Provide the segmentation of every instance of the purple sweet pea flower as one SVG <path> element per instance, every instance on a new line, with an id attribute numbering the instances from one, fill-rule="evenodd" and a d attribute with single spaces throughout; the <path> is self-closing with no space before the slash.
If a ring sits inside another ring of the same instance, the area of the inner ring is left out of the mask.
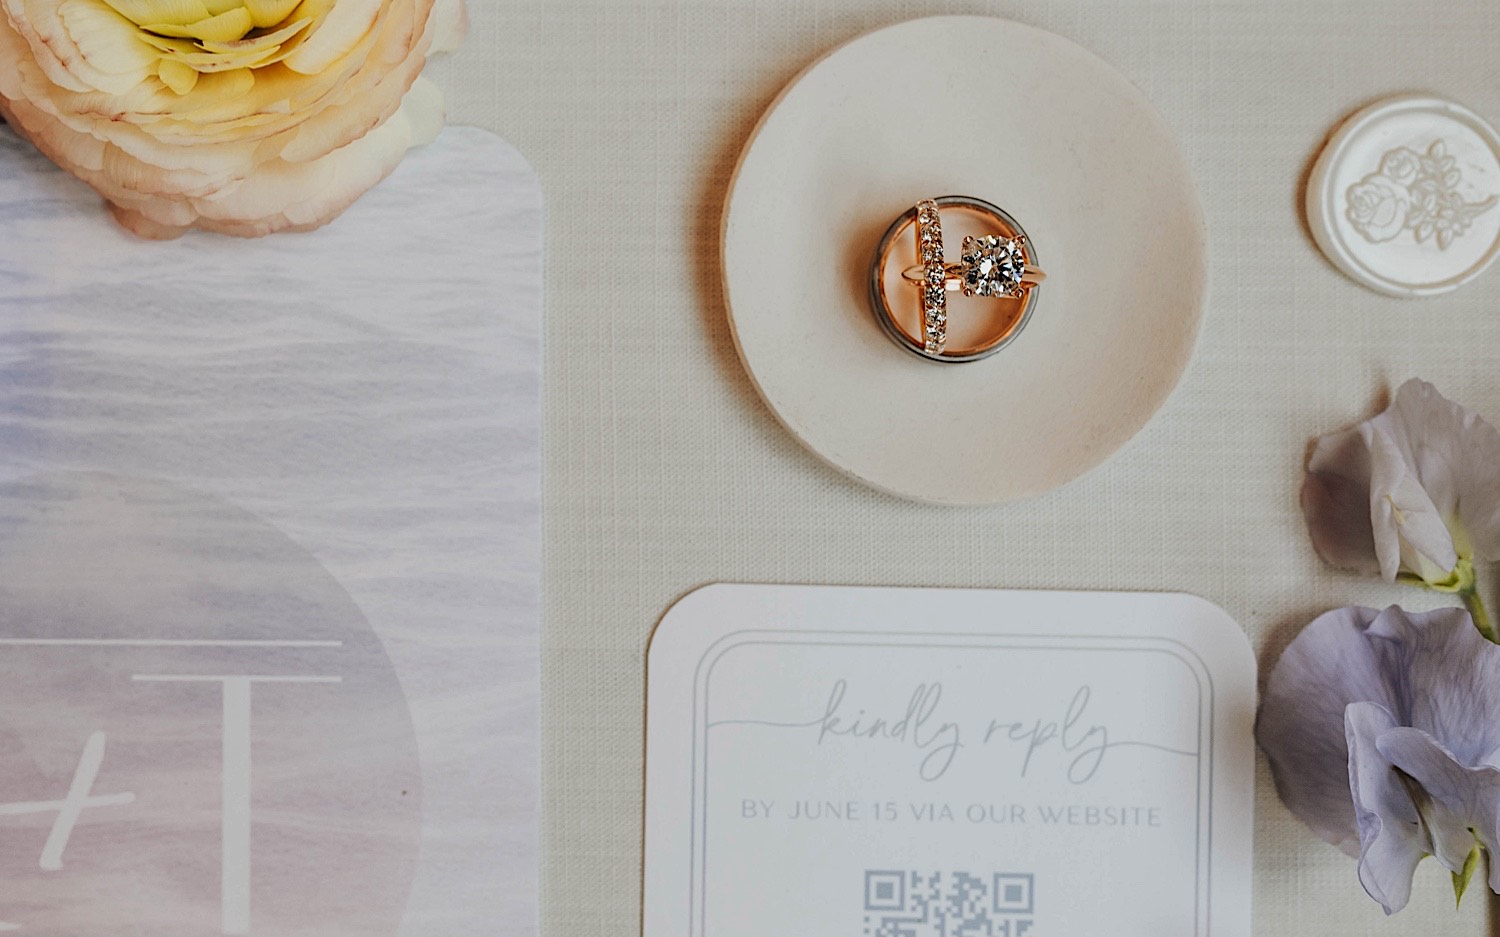
<path id="1" fill-rule="evenodd" d="M 1283 653 L 1270 677 L 1256 726 L 1257 741 L 1268 756 L 1282 801 L 1321 837 L 1359 860 L 1358 873 L 1363 887 L 1390 915 L 1408 904 L 1415 865 L 1430 854 L 1454 875 L 1459 894 L 1477 864 L 1478 848 L 1500 842 L 1500 647 L 1482 638 L 1462 608 L 1410 614 L 1395 606 L 1383 611 L 1354 607 L 1328 612 L 1308 625 Z M 1500 894 L 1500 864 L 1494 862 L 1488 885 Z"/>
<path id="2" fill-rule="evenodd" d="M 1386 411 L 1352 428 L 1321 437 L 1309 459 L 1301 502 L 1315 547 L 1327 562 L 1338 567 L 1380 574 L 1389 582 L 1402 577 L 1442 591 L 1459 592 L 1473 588 L 1473 561 L 1500 561 L 1500 433 L 1474 412 L 1443 397 L 1431 384 L 1413 379 L 1401 386 Z"/>

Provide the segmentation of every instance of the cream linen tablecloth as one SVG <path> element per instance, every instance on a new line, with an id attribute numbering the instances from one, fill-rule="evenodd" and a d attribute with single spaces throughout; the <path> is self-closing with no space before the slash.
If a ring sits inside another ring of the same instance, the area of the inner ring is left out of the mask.
<path id="1" fill-rule="evenodd" d="M 949 2 L 790 0 L 630 3 L 617 0 L 475 0 L 470 44 L 437 73 L 450 92 L 454 120 L 493 128 L 519 147 L 541 172 L 548 207 L 547 406 L 544 933 L 550 937 L 635 934 L 640 924 L 643 662 L 649 632 L 665 608 L 688 590 L 712 580 L 1195 591 L 1222 605 L 1248 629 L 1264 664 L 1317 612 L 1346 603 L 1424 605 L 1426 596 L 1328 571 L 1311 551 L 1295 500 L 1308 438 L 1369 413 L 1386 389 L 1415 374 L 1499 422 L 1500 270 L 1445 298 L 1416 302 L 1384 299 L 1346 280 L 1318 255 L 1300 218 L 1301 180 L 1327 131 L 1356 106 L 1393 92 L 1430 89 L 1500 121 L 1500 2 L 1479 0 L 1412 3 L 1297 0 Z M 1119 456 L 1083 479 L 1040 499 L 993 509 L 944 509 L 908 504 L 866 489 L 825 467 L 784 432 L 756 395 L 733 350 L 719 283 L 718 228 L 727 180 L 752 125 L 781 87 L 814 57 L 865 31 L 914 16 L 957 12 L 998 14 L 1057 32 L 1093 50 L 1137 81 L 1177 131 L 1197 177 L 1208 218 L 1211 283 L 1203 333 L 1189 373 L 1163 410 Z M 1445 872 L 1426 862 L 1411 907 L 1391 921 L 1359 889 L 1353 863 L 1315 838 L 1281 807 L 1261 761 L 1256 832 L 1256 935 L 1486 934 L 1479 889 L 1455 917 Z"/>

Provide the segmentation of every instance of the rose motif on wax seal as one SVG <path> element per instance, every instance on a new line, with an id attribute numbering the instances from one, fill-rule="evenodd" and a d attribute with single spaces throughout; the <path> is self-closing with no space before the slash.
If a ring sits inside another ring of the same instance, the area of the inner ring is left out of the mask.
<path id="1" fill-rule="evenodd" d="M 1411 201 L 1409 190 L 1404 186 L 1380 174 L 1372 174 L 1350 188 L 1348 195 L 1348 218 L 1367 239 L 1377 243 L 1393 239 L 1405 229 Z"/>
<path id="2" fill-rule="evenodd" d="M 1399 147 L 1384 154 L 1378 169 L 1347 190 L 1347 219 L 1369 242 L 1376 243 L 1390 241 L 1409 229 L 1418 243 L 1435 242 L 1439 249 L 1446 250 L 1454 239 L 1466 232 L 1475 218 L 1494 207 L 1500 199 L 1493 195 L 1479 202 L 1467 202 L 1458 190 L 1463 176 L 1442 140 L 1435 140 L 1423 155 L 1407 147 Z"/>
<path id="3" fill-rule="evenodd" d="M 1407 186 L 1414 182 L 1421 171 L 1421 158 L 1409 148 L 1400 147 L 1385 154 L 1380 165 L 1379 174 L 1400 185 Z"/>

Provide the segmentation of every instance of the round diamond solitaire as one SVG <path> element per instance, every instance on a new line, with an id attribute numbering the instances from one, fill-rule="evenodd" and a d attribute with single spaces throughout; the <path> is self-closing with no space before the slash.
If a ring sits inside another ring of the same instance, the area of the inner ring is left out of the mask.
<path id="1" fill-rule="evenodd" d="M 1020 297 L 1023 291 L 1021 285 L 1027 262 L 1020 237 L 976 236 L 964 238 L 960 260 L 962 291 L 967 296 L 993 296 Z"/>

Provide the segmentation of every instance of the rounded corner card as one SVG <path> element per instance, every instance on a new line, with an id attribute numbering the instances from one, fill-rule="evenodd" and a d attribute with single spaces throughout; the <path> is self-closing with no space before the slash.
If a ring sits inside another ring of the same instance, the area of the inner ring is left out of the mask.
<path id="1" fill-rule="evenodd" d="M 698 590 L 668 612 L 650 650 L 644 934 L 648 937 L 734 937 L 769 933 L 933 937 L 967 934 L 1249 937 L 1250 921 L 1255 660 L 1243 633 L 1221 608 L 1192 595 L 725 585 Z"/>

